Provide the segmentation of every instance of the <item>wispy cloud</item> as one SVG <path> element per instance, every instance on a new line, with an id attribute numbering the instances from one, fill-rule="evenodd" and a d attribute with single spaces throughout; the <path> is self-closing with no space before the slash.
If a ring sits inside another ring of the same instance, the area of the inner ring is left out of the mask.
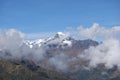
<path id="1" fill-rule="evenodd" d="M 40 32 L 38 33 L 32 33 L 26 34 L 26 39 L 34 39 L 47 38 L 52 36 L 56 34 L 56 32 Z"/>
<path id="2" fill-rule="evenodd" d="M 95 40 L 99 38 L 105 39 L 112 38 L 118 38 L 120 35 L 120 26 L 115 26 L 111 28 L 107 28 L 103 26 L 101 26 L 97 23 L 94 23 L 91 27 L 87 28 L 81 27 L 83 26 L 79 27 L 78 28 L 78 35 L 81 37 L 93 39 Z"/>

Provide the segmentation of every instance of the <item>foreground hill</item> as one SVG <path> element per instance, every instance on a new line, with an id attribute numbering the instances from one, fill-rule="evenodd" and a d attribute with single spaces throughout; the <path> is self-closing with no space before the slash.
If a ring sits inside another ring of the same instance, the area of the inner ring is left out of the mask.
<path id="1" fill-rule="evenodd" d="M 116 69 L 118 68 L 116 67 L 115 67 L 111 69 L 106 69 L 102 66 L 96 67 L 98 68 L 93 68 L 89 70 L 87 69 L 81 69 L 77 71 L 73 72 L 69 71 L 64 73 L 60 71 L 58 72 L 52 70 L 44 69 L 39 66 L 37 66 L 33 63 L 35 62 L 29 61 L 16 61 L 18 60 L 14 61 L 12 60 L 11 62 L 9 59 L 9 61 L 2 58 L 0 58 L 0 80 L 120 80 L 120 71 Z"/>
<path id="2" fill-rule="evenodd" d="M 32 64 L 34 63 L 30 62 L 25 63 L 24 61 L 20 63 L 19 61 L 15 61 L 14 63 L 14 61 L 10 61 L 0 58 L 0 80 L 72 80 L 70 79 L 69 78 L 65 76 L 60 73 L 53 71 L 45 69 L 42 68 L 34 65 Z"/>

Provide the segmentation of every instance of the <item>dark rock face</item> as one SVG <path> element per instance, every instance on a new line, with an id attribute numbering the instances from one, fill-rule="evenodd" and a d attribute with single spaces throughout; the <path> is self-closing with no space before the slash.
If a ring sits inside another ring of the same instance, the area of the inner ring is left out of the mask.
<path id="1" fill-rule="evenodd" d="M 81 53 L 86 49 L 87 49 L 91 46 L 96 46 L 100 44 L 96 41 L 94 41 L 89 39 L 85 40 L 78 40 L 70 39 L 72 43 L 72 46 L 63 48 L 58 44 L 51 44 L 47 45 L 50 47 L 46 50 L 46 52 L 49 56 L 53 56 L 57 54 L 63 53 L 67 55 L 72 57 L 73 55 L 73 57 L 76 56 Z"/>
<path id="2" fill-rule="evenodd" d="M 77 48 L 82 49 L 80 48 L 85 49 L 86 49 L 90 47 L 91 46 L 97 46 L 99 43 L 97 41 L 93 41 L 93 40 L 88 39 L 86 40 L 80 40 L 76 41 L 78 40 L 73 41 L 73 45 L 72 48 L 76 48 L 79 49 Z"/>

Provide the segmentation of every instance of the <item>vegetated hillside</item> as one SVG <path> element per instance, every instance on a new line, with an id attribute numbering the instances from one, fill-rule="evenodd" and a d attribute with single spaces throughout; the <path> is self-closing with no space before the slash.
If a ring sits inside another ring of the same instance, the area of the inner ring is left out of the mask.
<path id="1" fill-rule="evenodd" d="M 52 71 L 50 70 L 44 69 L 40 67 L 35 65 L 32 61 L 9 61 L 2 58 L 0 58 L 0 80 L 120 80 L 120 71 L 116 69 L 118 68 L 116 67 L 115 67 L 111 69 L 106 69 L 102 66 L 100 66 L 97 68 L 93 68 L 89 70 L 85 69 L 81 69 L 77 71 L 73 72 L 68 72 L 64 73 L 65 75 L 61 72 Z"/>
<path id="2" fill-rule="evenodd" d="M 0 80 L 71 80 L 71 79 L 65 76 L 60 73 L 53 71 L 41 68 L 41 67 L 34 65 L 34 63 L 29 61 L 28 62 L 22 61 L 23 62 L 17 61 L 9 61 L 2 58 L 0 58 Z"/>
<path id="3" fill-rule="evenodd" d="M 120 70 L 119 72 L 115 66 L 113 69 L 106 69 L 103 67 L 94 68 L 90 70 L 84 69 L 82 69 L 78 71 L 71 73 L 65 73 L 65 75 L 69 76 L 69 78 L 63 75 L 62 73 L 49 70 L 41 68 L 42 67 L 37 66 L 31 61 L 32 62 L 28 61 L 20 61 L 22 62 L 18 61 L 10 61 L 0 58 L 0 80 L 71 80 L 74 79 L 72 80 L 120 80 Z M 72 78 L 72 79 L 71 79 L 70 78 Z"/>
<path id="4" fill-rule="evenodd" d="M 111 69 L 107 69 L 103 67 L 100 66 L 96 68 L 92 68 L 88 70 L 89 69 L 82 69 L 75 72 L 72 72 L 71 74 L 71 72 L 66 75 L 69 75 L 72 79 L 77 80 L 120 80 L 120 71 L 115 67 Z"/>

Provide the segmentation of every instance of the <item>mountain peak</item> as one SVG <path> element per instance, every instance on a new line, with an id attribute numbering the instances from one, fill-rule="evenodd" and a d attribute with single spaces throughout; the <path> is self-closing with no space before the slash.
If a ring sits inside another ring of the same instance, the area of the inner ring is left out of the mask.
<path id="1" fill-rule="evenodd" d="M 62 32 L 56 32 L 58 33 L 54 36 L 57 38 L 59 38 L 66 35 Z"/>
<path id="2" fill-rule="evenodd" d="M 66 35 L 62 32 L 57 32 L 58 35 Z"/>

